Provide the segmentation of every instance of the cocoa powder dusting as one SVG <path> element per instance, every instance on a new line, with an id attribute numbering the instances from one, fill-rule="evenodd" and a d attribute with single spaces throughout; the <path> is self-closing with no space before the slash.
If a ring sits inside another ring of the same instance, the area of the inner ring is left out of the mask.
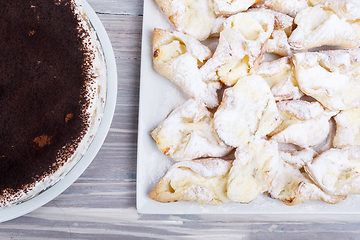
<path id="1" fill-rule="evenodd" d="M 72 3 L 68 0 L 17 0 L 15 1 L 3 1 L 0 10 L 0 191 L 15 192 L 24 186 L 58 169 L 75 150 L 88 125 L 88 117 L 85 113 L 88 103 L 86 85 L 93 80 L 89 74 L 89 63 L 93 57 L 92 52 L 83 45 L 83 39 L 88 37 L 87 33 L 79 29 L 79 21 L 75 15 Z"/>

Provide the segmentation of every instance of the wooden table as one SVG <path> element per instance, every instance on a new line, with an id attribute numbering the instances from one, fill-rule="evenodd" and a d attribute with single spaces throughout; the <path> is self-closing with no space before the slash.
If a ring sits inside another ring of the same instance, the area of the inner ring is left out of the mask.
<path id="1" fill-rule="evenodd" d="M 0 239 L 157 239 L 218 239 L 222 238 L 233 239 L 312 239 L 318 238 L 331 239 L 358 239 L 360 235 L 360 216 L 353 215 L 343 216 L 312 216 L 308 215 L 294 216 L 203 215 L 138 215 L 136 208 L 136 173 L 137 131 L 140 73 L 140 60 L 143 0 L 87 0 L 96 12 L 104 25 L 112 42 L 117 63 L 118 79 L 118 92 L 116 109 L 110 131 L 99 153 L 90 166 L 75 183 L 55 199 L 44 206 L 22 217 L 0 224 Z"/>

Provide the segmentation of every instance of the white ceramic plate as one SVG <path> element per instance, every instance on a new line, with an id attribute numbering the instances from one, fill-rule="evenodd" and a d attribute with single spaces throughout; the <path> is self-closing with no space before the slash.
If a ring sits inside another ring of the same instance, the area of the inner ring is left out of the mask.
<path id="1" fill-rule="evenodd" d="M 273 200 L 266 196 L 261 195 L 254 201 L 249 204 L 228 203 L 215 206 L 203 205 L 193 202 L 159 203 L 148 198 L 148 194 L 162 177 L 170 166 L 174 163 L 172 160 L 161 153 L 152 139 L 150 133 L 154 128 L 158 126 L 171 110 L 180 105 L 186 98 L 182 91 L 164 77 L 157 73 L 152 67 L 152 35 L 154 27 L 162 28 L 168 30 L 173 30 L 173 27 L 157 5 L 155 0 L 146 0 L 144 3 L 144 11 L 142 49 L 140 96 L 139 118 L 138 141 L 137 178 L 137 209 L 139 213 L 148 214 L 199 214 L 203 213 L 212 214 L 305 214 L 313 213 L 320 214 L 356 214 L 360 213 L 360 196 L 350 196 L 343 202 L 333 205 L 318 201 L 292 206 L 287 206 L 278 200 Z"/>
<path id="2" fill-rule="evenodd" d="M 0 222 L 7 221 L 26 214 L 42 206 L 50 201 L 67 189 L 86 169 L 95 157 L 102 145 L 108 132 L 113 116 L 116 102 L 117 88 L 117 72 L 115 59 L 111 43 L 104 27 L 94 11 L 87 2 L 83 0 L 82 3 L 86 13 L 97 34 L 103 49 L 107 70 L 107 91 L 104 114 L 96 134 L 91 144 L 86 152 L 76 165 L 68 172 L 66 176 L 54 185 L 30 200 L 8 208 L 0 209 Z"/>

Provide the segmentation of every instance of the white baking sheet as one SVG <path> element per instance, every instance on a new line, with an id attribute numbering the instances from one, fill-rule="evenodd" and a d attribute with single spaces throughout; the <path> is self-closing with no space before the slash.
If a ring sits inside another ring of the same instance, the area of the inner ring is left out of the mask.
<path id="1" fill-rule="evenodd" d="M 76 165 L 68 172 L 66 176 L 54 185 L 32 199 L 14 206 L 0 209 L 0 222 L 10 220 L 28 213 L 42 206 L 50 201 L 60 194 L 65 190 L 82 174 L 92 161 L 101 147 L 109 130 L 112 120 L 116 103 L 117 87 L 117 72 L 115 59 L 111 43 L 104 27 L 94 11 L 88 3 L 84 0 L 82 2 L 86 13 L 97 34 L 103 49 L 107 70 L 107 91 L 104 114 L 97 132 L 91 144 L 86 152 Z"/>
<path id="2" fill-rule="evenodd" d="M 146 214 L 200 214 L 204 213 L 209 214 L 272 214 L 360 214 L 360 197 L 354 195 L 350 196 L 344 201 L 334 205 L 331 205 L 321 201 L 310 202 L 294 206 L 286 206 L 281 201 L 272 199 L 264 195 L 260 195 L 256 200 L 248 204 L 230 203 L 215 206 L 203 205 L 193 202 L 159 203 L 148 198 L 148 194 L 162 177 L 170 166 L 174 163 L 170 158 L 163 155 L 158 149 L 150 134 L 153 129 L 158 126 L 171 110 L 180 105 L 186 97 L 181 90 L 168 80 L 156 72 L 152 67 L 152 35 L 154 27 L 170 30 L 174 29 L 169 21 L 162 12 L 154 0 L 144 0 L 144 10 L 142 44 L 141 73 L 139 117 L 138 140 L 137 179 L 137 209 L 139 213 Z"/>

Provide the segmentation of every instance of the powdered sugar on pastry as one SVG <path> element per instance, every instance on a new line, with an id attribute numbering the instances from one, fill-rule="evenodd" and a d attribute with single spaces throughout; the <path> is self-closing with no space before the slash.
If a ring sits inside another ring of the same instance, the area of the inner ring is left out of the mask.
<path id="1" fill-rule="evenodd" d="M 208 60 L 201 70 L 206 80 L 219 78 L 224 83 L 229 86 L 234 85 L 239 78 L 254 72 L 261 61 L 264 53 L 264 44 L 270 36 L 274 27 L 274 15 L 268 12 L 252 11 L 239 13 L 228 18 L 223 25 L 224 30 L 221 31 L 218 45 L 212 58 Z"/>
<path id="2" fill-rule="evenodd" d="M 292 59 L 295 70 L 296 79 L 302 92 L 316 99 L 320 102 L 327 108 L 331 110 L 343 110 L 352 107 L 357 104 L 360 93 L 360 82 L 354 78 L 352 71 L 347 71 L 345 70 L 351 68 L 350 63 L 350 58 L 349 54 L 341 53 L 337 59 L 323 53 L 308 52 L 306 53 L 299 53 L 294 55 Z"/>
<path id="3" fill-rule="evenodd" d="M 334 147 L 338 148 L 342 148 L 347 146 L 356 145 L 360 145 L 360 107 L 349 109 L 340 112 L 336 117 L 335 115 L 336 127 L 336 133 L 333 142 Z"/>
<path id="4" fill-rule="evenodd" d="M 265 47 L 265 51 L 268 53 L 273 53 L 282 56 L 290 56 L 292 53 L 291 48 L 288 42 L 288 37 L 285 31 L 283 30 L 277 30 L 275 29 L 272 33 L 270 38 L 266 43 Z"/>
<path id="5" fill-rule="evenodd" d="M 215 13 L 220 16 L 228 16 L 233 15 L 240 12 L 245 11 L 254 4 L 257 0 L 214 0 L 214 5 Z"/>
<path id="6" fill-rule="evenodd" d="M 260 53 L 262 46 L 269 38 L 274 28 L 275 22 L 275 17 L 274 13 L 270 11 L 254 10 L 250 11 L 237 14 L 228 18 L 224 25 L 224 29 L 235 29 L 241 32 L 241 34 L 245 37 L 244 48 L 249 52 L 252 57 L 256 58 Z"/>
<path id="7" fill-rule="evenodd" d="M 349 71 L 353 71 L 352 72 L 357 80 L 360 81 L 360 48 L 356 48 L 358 49 L 339 50 L 335 51 L 328 51 L 324 52 L 327 54 L 331 54 L 332 53 L 336 55 L 337 52 L 341 52 L 344 55 L 349 54 L 350 58 L 350 64 Z"/>
<path id="8" fill-rule="evenodd" d="M 357 49 L 353 49 L 343 50 L 341 51 L 348 52 L 346 53 L 350 54 L 351 63 L 354 64 L 358 64 L 360 61 L 360 50 L 358 47 Z"/>
<path id="9" fill-rule="evenodd" d="M 149 194 L 150 198 L 157 201 L 162 202 L 191 201 L 197 201 L 202 204 L 208 204 L 215 205 L 224 202 L 230 202 L 230 200 L 226 194 L 226 187 L 228 175 L 232 161 L 228 161 L 219 159 L 200 159 L 202 160 L 182 161 L 173 165 L 168 171 L 162 179 Z"/>
<path id="10" fill-rule="evenodd" d="M 326 192 L 330 194 L 342 195 L 351 194 L 360 194 L 360 146 L 352 146 L 341 149 L 330 149 L 314 159 L 312 163 L 305 166 L 306 171 L 314 182 Z"/>
<path id="11" fill-rule="evenodd" d="M 329 0 L 325 2 L 319 6 L 323 6 L 324 8 L 328 8 L 335 12 L 339 18 L 344 19 L 348 21 L 355 21 L 360 19 L 360 6 L 358 1 L 356 0 Z"/>
<path id="12" fill-rule="evenodd" d="M 313 159 L 317 154 L 313 149 L 309 148 L 305 148 L 305 149 L 297 151 L 298 150 L 288 151 L 283 151 L 279 150 L 279 155 L 281 160 L 285 162 L 294 166 L 299 169 L 303 167 L 304 167 L 305 164 L 312 161 Z"/>
<path id="13" fill-rule="evenodd" d="M 336 124 L 334 118 L 334 117 L 329 120 L 330 126 L 329 133 L 325 141 L 315 146 L 310 147 L 319 154 L 320 154 L 334 147 L 333 145 L 333 141 L 335 134 L 336 127 L 335 129 Z"/>
<path id="14" fill-rule="evenodd" d="M 176 31 L 169 31 L 161 29 L 155 28 L 153 35 L 153 50 L 155 57 L 161 57 L 154 60 L 165 62 L 169 61 L 174 58 L 182 54 L 187 53 L 196 58 L 198 61 L 203 62 L 209 58 L 210 58 L 212 53 L 209 49 L 194 38 Z M 162 47 L 164 51 L 160 51 Z"/>
<path id="15" fill-rule="evenodd" d="M 189 160 L 202 157 L 221 157 L 226 155 L 233 149 L 227 145 L 216 135 L 214 124 L 214 120 L 211 113 L 206 109 L 204 104 L 199 100 L 188 99 L 184 104 L 177 108 L 155 129 L 151 133 L 151 135 L 156 142 L 160 151 L 177 161 L 184 160 Z"/>
<path id="16" fill-rule="evenodd" d="M 275 29 L 283 30 L 287 32 L 288 33 L 290 33 L 291 29 L 293 24 L 294 18 L 286 14 L 280 13 L 282 12 L 272 11 L 275 17 Z"/>
<path id="17" fill-rule="evenodd" d="M 223 24 L 226 20 L 228 18 L 224 17 L 217 17 L 215 21 L 214 22 L 209 38 L 218 38 L 220 37 L 220 33 L 223 29 Z"/>
<path id="18" fill-rule="evenodd" d="M 293 72 L 292 67 L 289 61 L 289 58 L 284 57 L 273 61 L 267 62 L 262 62 L 259 67 L 257 73 L 265 79 L 269 85 L 274 96 L 275 100 L 279 101 L 280 100 L 299 99 L 304 94 L 299 90 L 298 85 Z"/>
<path id="19" fill-rule="evenodd" d="M 252 136 L 262 137 L 273 131 L 279 123 L 280 119 L 278 116 L 278 112 L 275 101 L 272 95 L 269 87 L 263 78 L 258 75 L 251 75 L 240 79 L 234 87 L 226 89 L 224 93 L 223 100 L 220 105 L 214 116 L 216 130 L 220 138 L 229 145 L 236 147 L 246 148 Z"/>
<path id="20" fill-rule="evenodd" d="M 285 57 L 284 57 L 271 61 L 265 61 L 261 63 L 258 70 L 257 69 L 257 74 L 261 75 L 268 83 L 270 87 L 271 87 L 285 78 L 291 75 L 292 70 L 290 65 L 289 58 Z"/>
<path id="21" fill-rule="evenodd" d="M 322 105 L 318 102 L 317 101 L 309 102 L 301 100 L 294 100 L 292 101 L 282 101 L 277 103 L 277 106 L 284 116 L 286 115 L 289 116 L 284 118 L 286 119 L 290 118 L 289 119 L 294 117 L 299 120 L 307 120 L 315 118 L 323 114 L 324 114 L 325 110 Z"/>
<path id="22" fill-rule="evenodd" d="M 279 101 L 281 100 L 300 99 L 303 95 L 303 94 L 299 89 L 298 87 L 294 85 L 294 82 L 290 79 L 292 78 L 285 78 L 285 79 L 275 85 L 271 88 L 271 90 L 274 96 L 275 100 Z"/>
<path id="23" fill-rule="evenodd" d="M 277 103 L 277 104 L 282 122 L 270 135 L 272 138 L 280 143 L 291 143 L 304 148 L 317 145 L 326 140 L 330 130 L 330 126 L 329 119 L 338 112 L 329 111 L 324 109 L 319 102 L 314 102 L 310 103 L 302 100 L 294 100 L 292 101 L 284 101 Z"/>
<path id="24" fill-rule="evenodd" d="M 273 53 L 282 56 L 290 56 L 292 53 L 290 46 L 288 42 L 288 36 L 290 36 L 292 29 L 293 22 L 293 18 L 285 14 L 266 9 L 257 9 L 254 11 L 271 11 L 275 18 L 274 29 L 270 37 L 265 44 L 265 52 L 269 53 Z"/>
<path id="25" fill-rule="evenodd" d="M 191 98 L 196 99 L 200 99 L 210 107 L 214 107 L 218 105 L 218 100 L 217 91 L 221 86 L 220 82 L 216 81 L 203 81 L 203 78 L 199 69 L 204 62 L 212 55 L 210 49 L 191 36 L 186 35 L 179 32 L 171 32 L 160 29 L 154 29 L 153 40 L 153 65 L 157 72 L 158 72 L 176 84 Z"/>
<path id="26" fill-rule="evenodd" d="M 237 149 L 235 156 L 236 156 L 229 174 L 227 189 L 227 195 L 232 201 L 242 203 L 248 203 L 254 200 L 261 193 L 268 189 L 279 167 L 279 158 L 277 144 L 275 141 L 268 141 L 258 138 L 252 138 L 247 148 L 243 150 Z"/>
<path id="27" fill-rule="evenodd" d="M 169 19 L 174 25 L 178 31 L 188 34 L 196 38 L 201 41 L 207 39 L 211 33 L 216 17 L 214 10 L 213 1 L 205 0 L 195 0 L 197 1 L 189 0 L 156 0 L 156 1 L 162 10 Z"/>
<path id="28" fill-rule="evenodd" d="M 346 195 L 330 195 L 325 193 L 310 180 L 306 173 L 302 172 L 296 167 L 292 165 L 282 161 L 281 160 L 279 169 L 272 183 L 270 188 L 267 193 L 271 198 L 279 199 L 285 204 L 290 206 L 302 203 L 309 201 L 313 201 L 322 200 L 330 204 L 334 204 L 346 199 Z"/>
<path id="29" fill-rule="evenodd" d="M 290 16 L 295 17 L 297 13 L 304 9 L 308 7 L 313 3 L 310 2 L 318 2 L 322 0 L 271 0 L 259 0 L 256 5 L 265 7 L 281 13 L 286 14 Z M 327 0 L 323 0 L 321 1 L 325 1 Z"/>
<path id="30" fill-rule="evenodd" d="M 354 14 L 354 12 L 360 13 L 360 8 L 356 5 L 343 0 L 344 1 L 328 2 L 311 7 L 306 8 L 297 14 L 294 21 L 297 26 L 289 38 L 289 43 L 292 48 L 296 50 L 303 50 L 322 46 L 326 45 L 331 46 L 339 46 L 345 48 L 356 48 L 360 46 L 359 35 L 359 23 L 355 21 L 359 19 L 359 14 Z M 349 10 L 350 7 L 356 10 Z M 351 19 L 346 19 L 347 16 Z M 338 12 L 341 16 L 337 15 Z"/>

